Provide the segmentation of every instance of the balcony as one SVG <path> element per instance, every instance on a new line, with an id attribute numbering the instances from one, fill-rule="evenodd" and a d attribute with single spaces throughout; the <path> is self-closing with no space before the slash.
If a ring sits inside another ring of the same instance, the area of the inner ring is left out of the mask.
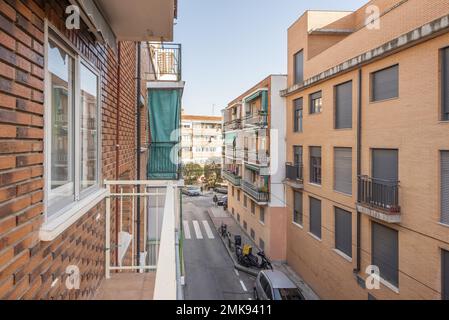
<path id="1" fill-rule="evenodd" d="M 182 299 L 181 282 L 182 273 L 181 269 L 182 259 L 179 254 L 182 249 L 180 242 L 180 189 L 183 183 L 171 181 L 104 181 L 108 192 L 106 197 L 105 276 L 94 299 L 105 300 L 171 300 Z M 142 209 L 139 218 L 138 202 Z M 118 208 L 118 212 L 113 214 L 114 208 Z"/>
<path id="2" fill-rule="evenodd" d="M 303 180 L 303 165 L 301 164 L 286 163 L 286 178 L 284 181 L 286 184 L 296 189 L 303 189 L 304 185 Z"/>
<path id="3" fill-rule="evenodd" d="M 225 122 L 224 125 L 224 129 L 225 131 L 229 131 L 238 130 L 242 128 L 242 123 L 241 119 L 233 119 L 235 120 L 230 120 Z"/>
<path id="4" fill-rule="evenodd" d="M 182 80 L 182 64 L 181 44 L 169 43 L 151 42 L 146 45 L 149 53 L 150 71 L 145 75 L 147 81 L 160 81 L 177 82 Z"/>
<path id="5" fill-rule="evenodd" d="M 262 151 L 251 150 L 251 151 L 245 148 L 244 151 L 244 160 L 250 164 L 251 164 L 262 167 L 268 167 L 270 163 L 270 158 L 268 152 L 266 151 L 260 150 Z"/>
<path id="6" fill-rule="evenodd" d="M 359 202 L 357 205 L 358 210 L 363 213 L 380 220 L 390 223 L 400 223 L 401 219 L 399 200 L 399 181 L 377 179 L 366 176 L 360 176 L 358 179 L 358 188 Z"/>
<path id="7" fill-rule="evenodd" d="M 155 143 L 150 143 L 149 147 L 148 176 L 148 180 L 179 180 L 180 174 L 180 160 L 178 142 L 153 142 Z"/>
<path id="8" fill-rule="evenodd" d="M 228 170 L 223 170 L 222 174 L 224 179 L 225 179 L 235 186 L 240 186 L 241 182 L 241 177 L 237 175 L 238 174 L 232 172 Z"/>
<path id="9" fill-rule="evenodd" d="M 269 199 L 269 195 L 268 188 L 266 187 L 260 188 L 247 181 L 243 180 L 242 183 L 242 187 L 243 191 L 256 201 L 259 205 L 263 205 L 268 203 Z"/>
<path id="10" fill-rule="evenodd" d="M 247 114 L 245 118 L 244 119 L 244 127 L 259 127 L 263 128 L 267 126 L 268 122 L 268 116 L 266 112 L 261 110 L 259 111 L 255 111 L 257 112 L 251 114 Z"/>

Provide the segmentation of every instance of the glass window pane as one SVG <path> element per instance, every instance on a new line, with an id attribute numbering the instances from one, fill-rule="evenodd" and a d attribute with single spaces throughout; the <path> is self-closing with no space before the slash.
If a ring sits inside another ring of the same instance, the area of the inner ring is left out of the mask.
<path id="1" fill-rule="evenodd" d="M 84 190 L 92 186 L 97 184 L 98 170 L 98 115 L 98 76 L 81 63 L 80 73 L 81 95 L 81 150 L 81 170 L 80 174 L 81 180 L 81 190 Z"/>
<path id="2" fill-rule="evenodd" d="M 74 138 L 73 104 L 72 100 L 73 94 L 73 59 L 62 49 L 53 42 L 49 40 L 48 57 L 48 67 L 50 87 L 49 104 L 51 116 L 50 131 L 50 150 L 49 159 L 51 166 L 50 173 L 49 214 L 60 209 L 69 202 L 74 200 L 74 159 L 73 154 L 74 150 L 73 145 Z"/>

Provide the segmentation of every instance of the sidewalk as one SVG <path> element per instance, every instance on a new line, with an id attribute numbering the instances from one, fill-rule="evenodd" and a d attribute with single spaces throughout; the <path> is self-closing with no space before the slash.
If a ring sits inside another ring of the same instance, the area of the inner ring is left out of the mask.
<path id="1" fill-rule="evenodd" d="M 227 211 L 223 210 L 223 207 L 211 207 L 208 211 L 209 217 L 217 230 L 223 223 L 227 225 L 227 229 L 231 234 L 232 240 L 234 240 L 234 235 L 241 235 L 242 239 L 242 244 L 250 244 L 254 249 L 261 250 Z M 309 286 L 304 281 L 301 277 L 292 270 L 292 268 L 285 263 L 279 262 L 272 262 L 273 268 L 276 270 L 284 272 L 300 289 L 304 296 L 308 300 L 319 300 L 319 298 Z M 244 267 L 238 264 L 234 251 L 229 249 L 227 241 L 221 237 L 220 237 L 226 249 L 234 262 L 234 265 L 236 269 L 249 273 L 250 275 L 257 276 L 258 272 L 257 270 Z"/>

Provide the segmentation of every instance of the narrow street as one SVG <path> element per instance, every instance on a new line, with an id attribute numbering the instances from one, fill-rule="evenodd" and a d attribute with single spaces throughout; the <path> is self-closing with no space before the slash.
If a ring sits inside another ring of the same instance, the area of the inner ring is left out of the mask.
<path id="1" fill-rule="evenodd" d="M 213 204 L 212 200 L 212 196 L 190 197 L 183 195 L 183 223 L 185 239 L 184 244 L 184 253 L 186 273 L 185 300 L 248 300 L 253 298 L 253 294 L 254 278 L 233 268 L 233 263 L 225 249 L 220 239 L 217 231 L 210 220 L 207 210 Z"/>

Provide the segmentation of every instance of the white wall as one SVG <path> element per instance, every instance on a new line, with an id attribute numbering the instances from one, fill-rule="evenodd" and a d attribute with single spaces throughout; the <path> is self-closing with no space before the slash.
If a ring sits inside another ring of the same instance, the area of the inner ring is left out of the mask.
<path id="1" fill-rule="evenodd" d="M 286 205 L 285 189 L 283 183 L 285 176 L 286 148 L 286 99 L 280 96 L 280 91 L 287 87 L 287 76 L 283 75 L 273 75 L 271 79 L 271 109 L 270 113 L 271 117 L 270 156 L 271 160 L 270 165 L 271 180 L 270 189 L 271 191 L 269 207 L 285 207 Z"/>

